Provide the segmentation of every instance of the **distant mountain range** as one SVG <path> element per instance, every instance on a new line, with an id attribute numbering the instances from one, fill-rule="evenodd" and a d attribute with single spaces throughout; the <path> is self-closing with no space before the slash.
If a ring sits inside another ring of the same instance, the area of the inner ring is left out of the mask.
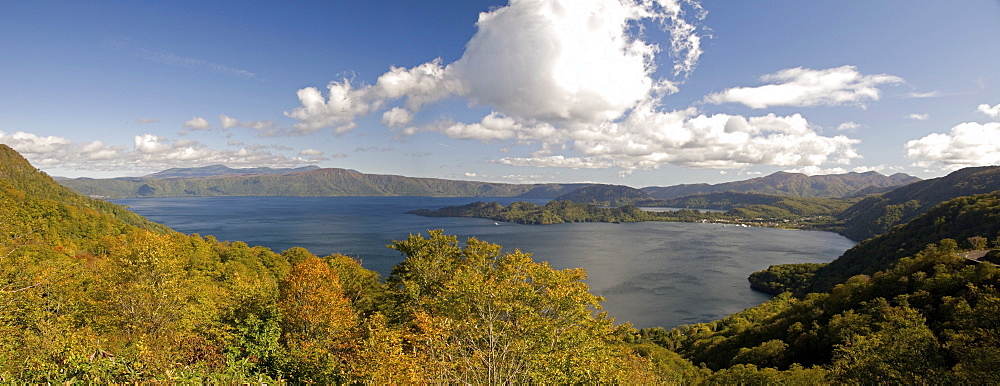
<path id="1" fill-rule="evenodd" d="M 904 185 L 919 181 L 919 178 L 900 173 L 887 176 L 872 171 L 863 173 L 852 172 L 843 174 L 810 176 L 798 173 L 777 172 L 766 176 L 740 181 L 716 184 L 686 184 L 663 187 L 647 187 L 641 189 L 653 198 L 668 199 L 698 194 L 726 192 L 750 192 L 784 196 L 842 198 L 885 192 Z"/>
<path id="2" fill-rule="evenodd" d="M 819 176 L 780 172 L 765 177 L 720 184 L 691 184 L 637 189 L 623 186 L 581 183 L 521 184 L 495 183 L 371 174 L 336 168 L 323 169 L 313 166 L 291 169 L 254 168 L 250 169 L 234 169 L 219 164 L 196 168 L 175 168 L 141 177 L 102 179 L 79 178 L 57 180 L 63 185 L 84 194 L 109 198 L 199 196 L 453 196 L 486 197 L 558 198 L 581 202 L 617 205 L 630 200 L 675 198 L 688 195 L 723 192 L 747 192 L 796 197 L 841 197 L 882 192 L 920 179 L 903 174 L 885 176 L 874 172 Z"/>
<path id="3" fill-rule="evenodd" d="M 366 174 L 344 169 L 328 168 L 270 174 L 245 172 L 246 169 L 213 168 L 193 170 L 176 169 L 143 177 L 104 179 L 83 178 L 58 180 L 61 184 L 85 195 L 113 198 L 146 197 L 217 196 L 439 196 L 551 198 L 590 184 L 509 184 L 408 177 L 392 175 Z M 210 174 L 214 172 L 225 173 L 195 177 L 173 177 L 188 174 Z"/>

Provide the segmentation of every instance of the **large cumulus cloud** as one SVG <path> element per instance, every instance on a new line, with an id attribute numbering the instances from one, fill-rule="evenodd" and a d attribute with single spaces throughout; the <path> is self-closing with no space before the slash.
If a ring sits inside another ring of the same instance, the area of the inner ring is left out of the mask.
<path id="1" fill-rule="evenodd" d="M 344 79 L 328 84 L 325 92 L 312 86 L 297 91 L 301 106 L 285 113 L 296 120 L 294 134 L 306 134 L 328 129 L 340 134 L 356 128 L 355 118 L 381 112 L 382 122 L 404 136 L 433 131 L 453 138 L 492 142 L 507 141 L 536 148 L 532 156 L 501 158 L 498 163 L 522 166 L 553 166 L 573 168 L 618 168 L 624 172 L 670 164 L 701 168 L 729 168 L 760 164 L 799 167 L 848 162 L 859 156 L 852 147 L 858 142 L 845 136 L 823 137 L 801 115 L 745 117 L 721 114 L 709 115 L 692 108 L 671 111 L 663 106 L 663 97 L 677 91 L 695 67 L 702 52 L 701 40 L 708 32 L 699 26 L 706 13 L 695 0 L 512 0 L 508 6 L 480 14 L 476 32 L 461 58 L 448 65 L 437 59 L 411 68 L 392 68 L 371 85 Z M 859 104 L 880 98 L 877 85 L 900 82 L 899 78 L 887 75 L 864 76 L 851 66 L 825 70 L 789 69 L 767 77 L 781 93 L 800 88 L 801 92 L 782 100 L 775 96 L 764 99 L 763 105 Z M 445 118 L 430 122 L 417 120 L 421 107 L 453 96 L 493 111 L 478 120 L 457 122 Z M 744 102 L 740 97 L 723 93 L 708 98 L 716 102 Z M 731 89 L 732 94 L 762 92 Z M 773 87 L 762 90 L 775 95 Z"/>

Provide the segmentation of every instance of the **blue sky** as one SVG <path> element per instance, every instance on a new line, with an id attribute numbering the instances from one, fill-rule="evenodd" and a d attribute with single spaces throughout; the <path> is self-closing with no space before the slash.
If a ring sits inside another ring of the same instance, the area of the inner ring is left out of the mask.
<path id="1" fill-rule="evenodd" d="M 837 2 L 787 1 L 455 1 L 378 1 L 358 2 L 4 2 L 0 22 L 0 143 L 9 144 L 50 175 L 101 177 L 142 175 L 172 167 L 224 164 L 233 167 L 292 167 L 310 164 L 384 174 L 505 182 L 598 182 L 642 186 L 739 180 L 783 170 L 819 174 L 874 170 L 886 174 L 902 172 L 928 179 L 964 166 L 1000 164 L 1000 1 L 859 1 Z"/>

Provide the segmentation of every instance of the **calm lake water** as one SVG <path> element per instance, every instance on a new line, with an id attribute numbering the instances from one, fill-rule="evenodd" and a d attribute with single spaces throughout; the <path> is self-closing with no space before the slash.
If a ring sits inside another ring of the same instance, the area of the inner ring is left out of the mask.
<path id="1" fill-rule="evenodd" d="M 403 257 L 385 246 L 393 240 L 405 239 L 410 233 L 427 235 L 427 229 L 440 229 L 463 240 L 469 236 L 533 254 L 536 261 L 546 261 L 556 269 L 583 267 L 589 274 L 587 281 L 593 293 L 605 297 L 604 309 L 619 322 L 631 322 L 637 327 L 669 327 L 718 319 L 765 301 L 770 296 L 750 290 L 746 279 L 749 274 L 775 264 L 831 261 L 856 243 L 830 232 L 798 231 L 763 228 L 724 227 L 718 224 L 651 222 L 614 224 L 606 223 L 588 223 L 541 225 L 524 225 L 469 218 L 429 218 L 404 213 L 409 210 L 421 208 L 433 209 L 477 201 L 497 201 L 505 205 L 520 199 L 499 198 L 360 197 L 197 197 L 193 198 L 149 198 L 113 200 L 139 214 L 181 232 L 216 236 L 219 240 L 242 241 L 280 251 L 296 246 L 304 247 L 319 255 L 341 253 L 362 259 L 364 266 L 386 275 Z M 532 200 L 540 205 L 548 200 Z"/>

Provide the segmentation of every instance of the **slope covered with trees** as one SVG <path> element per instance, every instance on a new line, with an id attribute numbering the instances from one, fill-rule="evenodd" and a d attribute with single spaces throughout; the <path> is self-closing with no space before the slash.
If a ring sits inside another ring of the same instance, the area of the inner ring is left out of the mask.
<path id="1" fill-rule="evenodd" d="M 772 267 L 769 273 L 775 285 L 813 284 L 796 297 L 789 291 L 766 303 L 715 322 L 680 327 L 673 330 L 649 329 L 641 331 L 641 336 L 676 351 L 695 362 L 720 371 L 712 375 L 718 379 L 728 375 L 776 381 L 794 376 L 826 374 L 828 380 L 850 383 L 929 384 L 983 383 L 990 384 L 1000 381 L 1000 312 L 1000 270 L 993 264 L 966 260 L 964 249 L 1000 248 L 1000 191 L 990 194 L 954 199 L 902 227 L 859 245 L 826 267 L 796 265 Z M 802 374 L 809 367 L 814 373 Z"/>
<path id="2" fill-rule="evenodd" d="M 958 170 L 946 176 L 910 184 L 883 194 L 866 198 L 844 211 L 838 218 L 844 225 L 841 233 L 854 240 L 863 240 L 883 233 L 894 226 L 908 222 L 939 204 L 948 200 L 958 197 L 992 192 L 1000 189 L 1000 167 L 996 166 L 971 167 Z"/>
<path id="3" fill-rule="evenodd" d="M 566 200 L 578 203 L 599 205 L 604 206 L 616 206 L 629 205 L 641 200 L 647 200 L 651 198 L 650 196 L 641 190 L 625 186 L 597 184 L 583 187 L 562 195 L 554 199 L 560 201 Z"/>

